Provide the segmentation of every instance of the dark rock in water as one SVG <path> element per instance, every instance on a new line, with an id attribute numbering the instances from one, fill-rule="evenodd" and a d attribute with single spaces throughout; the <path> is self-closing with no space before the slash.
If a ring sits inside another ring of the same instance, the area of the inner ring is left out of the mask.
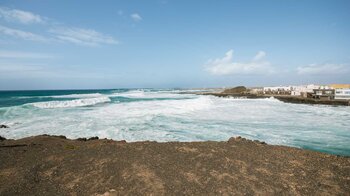
<path id="1" fill-rule="evenodd" d="M 0 128 L 9 128 L 9 126 L 5 125 L 0 125 Z"/>
<path id="2" fill-rule="evenodd" d="M 0 137 L 0 141 L 3 141 L 7 139 L 1 136 Z"/>
<path id="3" fill-rule="evenodd" d="M 96 136 L 95 137 L 91 137 L 87 140 L 89 141 L 92 140 L 98 140 L 100 138 Z"/>
<path id="4" fill-rule="evenodd" d="M 87 138 L 77 138 L 79 139 L 75 139 L 78 141 L 87 141 Z"/>

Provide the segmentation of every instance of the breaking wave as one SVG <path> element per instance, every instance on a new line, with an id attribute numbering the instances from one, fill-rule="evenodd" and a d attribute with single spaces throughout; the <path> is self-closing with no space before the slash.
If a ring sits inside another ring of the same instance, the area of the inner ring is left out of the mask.
<path id="1" fill-rule="evenodd" d="M 93 93 L 89 94 L 76 94 L 60 95 L 44 96 L 45 97 L 60 98 L 94 98 L 102 96 L 102 94 L 98 93 Z"/>
<path id="2" fill-rule="evenodd" d="M 141 90 L 134 90 L 130 91 L 117 93 L 113 93 L 112 95 L 109 95 L 109 97 L 117 97 L 136 98 L 143 98 L 147 99 L 162 98 L 186 98 L 195 97 L 192 95 L 186 94 L 182 94 L 176 93 L 172 91 L 167 91 L 153 92 Z"/>
<path id="3" fill-rule="evenodd" d="M 45 109 L 50 108 L 63 108 L 78 107 L 95 105 L 100 103 L 104 103 L 112 101 L 107 97 L 95 97 L 97 98 L 92 98 L 80 99 L 65 101 L 52 101 L 44 102 L 30 103 L 30 105 L 32 105 L 36 107 Z"/>

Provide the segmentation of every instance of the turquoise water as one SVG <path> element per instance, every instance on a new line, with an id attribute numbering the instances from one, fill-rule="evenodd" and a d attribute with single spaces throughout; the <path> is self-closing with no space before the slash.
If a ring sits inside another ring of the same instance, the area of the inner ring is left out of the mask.
<path id="1" fill-rule="evenodd" d="M 0 135 L 9 138 L 19 138 L 42 134 L 64 135 L 70 138 L 87 137 L 97 136 L 103 138 L 132 141 L 153 140 L 161 142 L 168 141 L 203 141 L 207 140 L 226 141 L 231 137 L 239 135 L 251 139 L 265 140 L 267 143 L 292 146 L 324 152 L 350 156 L 350 107 L 339 106 L 305 105 L 284 103 L 272 98 L 268 99 L 231 99 L 180 93 L 188 90 L 176 89 L 114 89 L 112 90 L 73 90 L 51 91 L 0 91 L 0 124 L 9 125 L 10 129 L 0 129 Z"/>

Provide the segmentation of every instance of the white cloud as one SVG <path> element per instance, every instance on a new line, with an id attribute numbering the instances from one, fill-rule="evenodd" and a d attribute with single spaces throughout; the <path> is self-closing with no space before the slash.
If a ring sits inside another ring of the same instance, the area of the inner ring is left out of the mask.
<path id="1" fill-rule="evenodd" d="M 21 58 L 30 59 L 41 59 L 54 58 L 54 56 L 48 54 L 36 53 L 27 52 L 17 51 L 10 51 L 0 50 L 0 58 L 13 58 L 17 59 Z"/>
<path id="2" fill-rule="evenodd" d="M 233 50 L 229 50 L 225 55 L 223 58 L 219 58 L 214 60 L 209 60 L 207 64 L 205 66 L 207 71 L 212 74 L 215 75 L 224 75 L 245 74 L 269 74 L 274 72 L 274 69 L 269 62 L 262 59 L 267 55 L 264 51 L 259 51 L 252 61 L 247 63 L 235 62 L 233 62 Z"/>
<path id="3" fill-rule="evenodd" d="M 51 34 L 44 36 L 35 34 L 30 32 L 12 28 L 0 25 L 0 34 L 33 41 L 54 41 L 67 42 L 82 45 L 95 46 L 103 44 L 116 44 L 119 42 L 111 36 L 103 34 L 92 29 L 86 29 L 80 28 L 70 27 L 62 25 L 58 28 L 58 23 L 45 17 L 42 17 L 36 14 L 26 11 L 19 10 L 15 9 L 11 9 L 4 7 L 0 7 L 0 19 L 2 18 L 8 21 L 12 21 L 19 22 L 25 24 L 41 23 L 45 23 L 45 26 Z M 141 17 L 137 15 L 140 18 L 137 20 L 141 20 Z M 119 13 L 123 14 L 122 12 Z"/>
<path id="4" fill-rule="evenodd" d="M 54 28 L 48 31 L 52 33 L 53 33 L 55 37 L 59 40 L 72 43 L 81 45 L 96 46 L 102 44 L 116 44 L 119 42 L 112 37 L 107 35 L 105 35 L 94 30 L 70 27 L 62 27 L 60 28 Z"/>
<path id="5" fill-rule="evenodd" d="M 0 34 L 4 34 L 5 35 L 14 37 L 19 38 L 26 40 L 36 41 L 40 41 L 44 42 L 49 40 L 48 39 L 40 35 L 35 34 L 33 33 L 20 30 L 7 27 L 0 25 Z"/>
<path id="6" fill-rule="evenodd" d="M 131 14 L 130 16 L 134 21 L 138 22 L 142 20 L 142 17 L 137 13 L 133 13 L 135 14 Z"/>
<path id="7" fill-rule="evenodd" d="M 262 59 L 266 56 L 266 53 L 263 51 L 259 51 L 253 59 L 254 61 L 258 61 Z"/>
<path id="8" fill-rule="evenodd" d="M 332 74 L 332 75 L 348 73 L 350 71 L 349 66 L 347 66 L 343 64 L 309 64 L 311 65 L 301 66 L 297 68 L 297 73 L 301 75 L 327 75 Z"/>
<path id="9" fill-rule="evenodd" d="M 3 18 L 8 21 L 12 21 L 19 22 L 25 24 L 40 23 L 44 23 L 45 20 L 41 16 L 34 14 L 30 12 L 14 9 L 10 9 L 5 7 L 0 7 L 0 18 Z"/>

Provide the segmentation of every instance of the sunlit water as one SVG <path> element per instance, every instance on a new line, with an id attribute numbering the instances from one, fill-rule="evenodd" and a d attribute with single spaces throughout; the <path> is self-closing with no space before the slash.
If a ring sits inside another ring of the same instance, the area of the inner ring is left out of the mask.
<path id="1" fill-rule="evenodd" d="M 336 154 L 350 155 L 350 107 L 342 106 L 335 107 L 331 106 L 295 104 L 284 103 L 272 98 L 264 99 L 242 99 L 222 98 L 189 94 L 178 94 L 184 90 L 164 89 L 118 89 L 120 90 L 56 91 L 26 91 L 0 92 L 0 124 L 9 125 L 10 129 L 0 129 L 0 135 L 9 138 L 21 138 L 41 134 L 64 135 L 70 138 L 89 137 L 96 136 L 103 138 L 132 141 L 153 140 L 161 142 L 168 141 L 203 141 L 207 140 L 226 141 L 231 137 L 239 135 L 251 139 L 258 139 L 268 143 L 292 146 Z"/>

